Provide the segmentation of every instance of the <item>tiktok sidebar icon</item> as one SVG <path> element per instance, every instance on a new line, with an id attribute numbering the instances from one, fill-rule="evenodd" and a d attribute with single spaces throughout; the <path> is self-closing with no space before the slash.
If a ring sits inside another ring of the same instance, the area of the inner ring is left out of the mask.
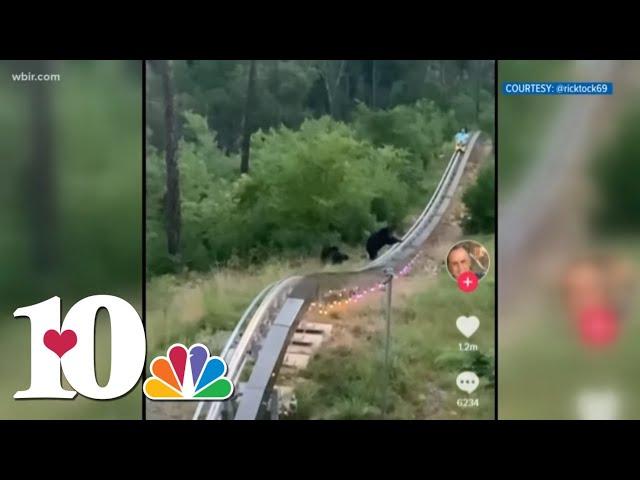
<path id="1" fill-rule="evenodd" d="M 471 293 L 477 288 L 478 284 L 478 278 L 476 274 L 471 271 L 461 273 L 457 279 L 458 286 L 463 292 L 467 293 Z"/>

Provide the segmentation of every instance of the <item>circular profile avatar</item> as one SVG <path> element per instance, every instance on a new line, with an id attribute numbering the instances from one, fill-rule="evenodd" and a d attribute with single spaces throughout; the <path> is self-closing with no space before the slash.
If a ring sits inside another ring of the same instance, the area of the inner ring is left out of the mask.
<path id="1" fill-rule="evenodd" d="M 482 279 L 488 272 L 490 265 L 490 259 L 489 254 L 486 248 L 478 242 L 471 240 L 463 240 L 453 245 L 448 252 L 446 259 L 447 270 L 454 280 L 458 280 L 461 276 L 468 275 L 468 272 L 473 272 L 478 280 Z"/>

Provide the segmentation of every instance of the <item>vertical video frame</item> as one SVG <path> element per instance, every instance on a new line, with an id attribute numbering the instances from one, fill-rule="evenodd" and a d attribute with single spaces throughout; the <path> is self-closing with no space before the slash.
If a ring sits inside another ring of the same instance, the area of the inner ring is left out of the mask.
<path id="1" fill-rule="evenodd" d="M 242 420 L 267 419 L 493 419 L 495 379 L 494 317 L 495 273 L 492 263 L 495 252 L 494 61 L 473 60 L 157 60 L 146 62 L 146 326 L 148 349 L 145 388 L 147 419 Z"/>

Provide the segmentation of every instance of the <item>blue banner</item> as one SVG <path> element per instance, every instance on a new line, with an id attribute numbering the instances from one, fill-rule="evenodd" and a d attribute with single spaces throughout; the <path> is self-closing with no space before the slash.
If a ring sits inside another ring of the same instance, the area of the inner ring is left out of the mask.
<path id="1" fill-rule="evenodd" d="M 614 90 L 613 83 L 609 82 L 502 82 L 502 94 L 505 95 L 612 95 Z"/>

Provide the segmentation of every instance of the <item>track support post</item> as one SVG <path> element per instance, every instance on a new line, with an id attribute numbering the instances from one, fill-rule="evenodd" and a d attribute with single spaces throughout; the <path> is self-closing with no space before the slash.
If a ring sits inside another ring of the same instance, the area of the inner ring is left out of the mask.
<path id="1" fill-rule="evenodd" d="M 391 312 L 392 290 L 392 284 L 394 276 L 394 269 L 388 266 L 384 271 L 386 277 L 384 282 L 386 294 L 384 311 L 386 327 L 384 362 L 384 379 L 385 385 L 383 389 L 383 405 L 382 416 L 385 417 L 388 410 L 388 397 L 387 395 L 390 381 L 389 374 L 389 360 L 390 352 L 391 330 Z"/>
<path id="2" fill-rule="evenodd" d="M 273 388 L 272 391 L 269 405 L 270 419 L 273 420 L 278 420 L 279 416 L 279 397 L 278 388 Z"/>

